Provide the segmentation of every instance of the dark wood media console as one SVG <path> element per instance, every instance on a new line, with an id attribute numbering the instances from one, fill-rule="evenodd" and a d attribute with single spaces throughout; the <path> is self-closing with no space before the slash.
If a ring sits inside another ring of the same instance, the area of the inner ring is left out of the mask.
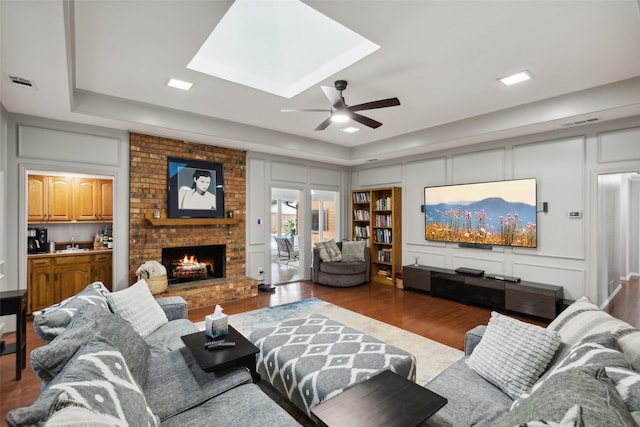
<path id="1" fill-rule="evenodd" d="M 405 265 L 403 269 L 403 284 L 406 289 L 415 289 L 428 292 L 433 296 L 454 299 L 467 304 L 476 304 L 485 305 L 498 310 L 509 311 L 550 319 L 555 318 L 562 309 L 563 299 L 563 287 L 525 281 L 511 282 L 493 279 L 482 276 L 460 274 L 453 270 L 419 265 Z"/>

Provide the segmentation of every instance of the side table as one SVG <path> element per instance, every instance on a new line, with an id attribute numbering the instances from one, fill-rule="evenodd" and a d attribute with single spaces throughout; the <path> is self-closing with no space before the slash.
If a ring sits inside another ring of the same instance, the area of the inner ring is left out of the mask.
<path id="1" fill-rule="evenodd" d="M 202 331 L 183 336 L 181 338 L 185 345 L 191 352 L 202 369 L 207 372 L 213 372 L 226 369 L 235 366 L 243 366 L 249 369 L 254 382 L 258 382 L 260 378 L 256 370 L 256 355 L 260 350 L 234 328 L 230 324 L 228 327 L 228 334 L 216 339 L 222 341 L 232 341 L 236 343 L 235 347 L 211 350 L 205 349 L 203 344 L 211 339 Z"/>
<path id="2" fill-rule="evenodd" d="M 0 292 L 0 316 L 16 314 L 16 338 L 15 343 L 5 343 L 5 347 L 0 352 L 0 356 L 16 353 L 16 380 L 21 380 L 21 370 L 26 368 L 26 333 L 27 289 L 22 290 L 6 291 Z"/>

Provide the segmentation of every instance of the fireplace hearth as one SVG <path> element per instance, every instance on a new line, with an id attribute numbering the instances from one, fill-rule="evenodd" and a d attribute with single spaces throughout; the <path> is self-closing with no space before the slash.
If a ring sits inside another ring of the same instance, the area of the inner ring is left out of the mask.
<path id="1" fill-rule="evenodd" d="M 226 245 L 204 245 L 198 246 L 167 247 L 162 249 L 162 263 L 165 267 L 167 271 L 167 277 L 169 286 L 179 284 L 203 280 L 225 277 Z"/>

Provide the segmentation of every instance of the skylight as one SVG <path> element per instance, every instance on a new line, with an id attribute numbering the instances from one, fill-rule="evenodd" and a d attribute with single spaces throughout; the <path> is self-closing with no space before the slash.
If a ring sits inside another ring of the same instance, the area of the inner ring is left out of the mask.
<path id="1" fill-rule="evenodd" d="M 297 0 L 236 0 L 191 61 L 187 68 L 287 98 L 292 97 L 376 51 L 379 46 Z"/>

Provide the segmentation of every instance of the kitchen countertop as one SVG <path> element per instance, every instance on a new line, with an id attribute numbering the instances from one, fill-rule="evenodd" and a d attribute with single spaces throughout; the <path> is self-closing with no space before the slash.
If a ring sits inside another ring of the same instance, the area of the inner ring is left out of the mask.
<path id="1" fill-rule="evenodd" d="M 27 257 L 29 259 L 37 258 L 56 257 L 63 256 L 61 257 L 72 256 L 76 256 L 97 254 L 104 253 L 111 253 L 114 249 L 105 248 L 103 249 L 90 249 L 86 251 L 67 252 L 57 253 L 56 252 L 52 253 L 38 253 L 28 254 Z"/>

